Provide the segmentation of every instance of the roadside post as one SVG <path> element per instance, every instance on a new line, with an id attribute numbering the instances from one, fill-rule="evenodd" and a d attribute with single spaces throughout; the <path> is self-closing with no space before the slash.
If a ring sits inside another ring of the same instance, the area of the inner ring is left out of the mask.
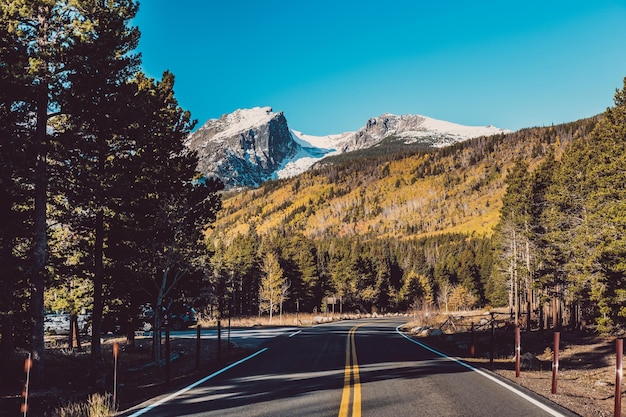
<path id="1" fill-rule="evenodd" d="M 471 324 L 470 337 L 470 356 L 473 357 L 475 356 L 475 349 L 474 330 L 474 323 L 472 320 Z"/>
<path id="2" fill-rule="evenodd" d="M 115 342 L 113 346 L 114 367 L 113 386 L 113 406 L 117 408 L 117 377 L 118 363 L 119 347 L 119 343 Z"/>
<path id="3" fill-rule="evenodd" d="M 494 363 L 495 349 L 495 316 L 493 312 L 491 312 L 491 338 L 490 359 L 490 365 L 493 370 Z"/>
<path id="4" fill-rule="evenodd" d="M 554 345 L 553 354 L 552 377 L 552 394 L 557 394 L 557 381 L 558 377 L 559 357 L 560 332 L 556 331 L 554 333 Z"/>
<path id="5" fill-rule="evenodd" d="M 197 325 L 196 332 L 196 370 L 200 370 L 200 361 L 201 353 L 200 355 L 201 347 L 201 331 L 202 327 L 201 325 Z"/>
<path id="6" fill-rule="evenodd" d="M 621 396 L 622 398 L 621 390 L 623 371 L 622 361 L 623 357 L 623 339 L 616 339 L 616 372 L 615 395 L 614 416 L 618 417 L 621 416 Z"/>
<path id="7" fill-rule="evenodd" d="M 521 348 L 521 342 L 520 327 L 516 325 L 515 332 L 515 363 L 516 377 L 520 377 L 520 373 L 521 363 L 520 365 L 521 360 L 520 356 Z"/>
<path id="8" fill-rule="evenodd" d="M 23 394 L 24 401 L 21 407 L 22 412 L 24 417 L 27 417 L 28 405 L 29 386 L 30 380 L 30 373 L 32 366 L 32 362 L 31 353 L 29 353 L 25 361 L 25 365 L 26 381 L 24 387 Z"/>
<path id="9" fill-rule="evenodd" d="M 221 359 L 221 321 L 219 318 L 217 321 L 217 358 L 219 362 Z"/>
<path id="10" fill-rule="evenodd" d="M 166 339 L 165 344 L 166 351 L 165 354 L 165 371 L 166 383 L 169 387 L 170 381 L 170 370 L 171 372 L 170 365 L 170 330 L 166 328 L 165 335 Z"/>

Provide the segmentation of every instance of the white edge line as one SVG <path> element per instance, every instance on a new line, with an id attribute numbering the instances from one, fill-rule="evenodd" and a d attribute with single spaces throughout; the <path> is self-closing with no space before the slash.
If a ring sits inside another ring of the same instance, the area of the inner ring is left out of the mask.
<path id="1" fill-rule="evenodd" d="M 268 350 L 268 348 L 264 348 L 244 358 L 209 375 L 174 393 L 144 408 L 137 411 L 129 416 L 127 417 L 136 417 L 141 415 L 171 400 L 184 393 L 209 380 L 222 373 L 227 371 L 252 358 Z"/>
<path id="2" fill-rule="evenodd" d="M 289 339 L 290 338 L 297 335 L 298 334 L 302 332 L 302 330 L 298 330 L 298 331 L 289 335 Z"/>
<path id="3" fill-rule="evenodd" d="M 510 385 L 503 382 L 497 378 L 465 362 L 457 358 L 451 357 L 428 346 L 406 335 L 398 329 L 402 326 L 396 327 L 396 332 L 409 341 L 422 347 L 444 358 L 457 363 L 462 366 L 467 368 L 485 377 L 510 391 L 535 405 L 555 417 L 566 417 L 566 416 L 540 402 Z"/>

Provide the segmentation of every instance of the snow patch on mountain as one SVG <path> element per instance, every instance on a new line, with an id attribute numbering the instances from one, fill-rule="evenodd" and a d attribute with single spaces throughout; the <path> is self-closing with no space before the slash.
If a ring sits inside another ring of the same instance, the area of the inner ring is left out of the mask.
<path id="1" fill-rule="evenodd" d="M 433 137 L 433 136 L 443 139 L 432 145 L 436 147 L 444 147 L 454 143 L 481 136 L 489 136 L 497 134 L 510 132 L 509 130 L 497 128 L 491 125 L 487 126 L 467 126 L 431 118 L 424 116 L 420 116 L 423 120 L 419 130 L 409 130 L 399 133 L 398 136 L 402 138 L 406 138 L 405 143 L 408 144 L 418 142 L 420 138 Z"/>
<path id="2" fill-rule="evenodd" d="M 268 124 L 276 115 L 273 111 L 271 107 L 257 107 L 250 109 L 239 109 L 229 114 L 224 115 L 218 119 L 212 119 L 197 130 L 209 133 L 214 132 L 211 136 L 211 142 L 221 142 L 236 135 L 250 130 L 256 127 Z"/>
<path id="3" fill-rule="evenodd" d="M 306 135 L 298 131 L 291 130 L 291 134 L 294 141 L 299 147 L 298 153 L 288 160 L 285 160 L 282 167 L 276 171 L 276 178 L 289 178 L 300 174 L 308 170 L 316 163 L 327 156 L 338 153 L 336 149 L 336 145 L 345 134 L 336 135 L 318 136 Z"/>

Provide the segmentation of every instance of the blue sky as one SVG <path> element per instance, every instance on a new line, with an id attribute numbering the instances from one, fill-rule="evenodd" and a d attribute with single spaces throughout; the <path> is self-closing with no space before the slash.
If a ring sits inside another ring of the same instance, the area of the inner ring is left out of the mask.
<path id="1" fill-rule="evenodd" d="M 175 92 L 180 104 L 201 124 L 242 107 L 269 106 L 284 112 L 291 128 L 316 136 L 358 130 L 369 118 L 385 113 L 418 114 L 466 125 L 492 125 L 513 130 L 572 121 L 598 114 L 613 104 L 615 89 L 622 88 L 626 70 L 626 0 L 513 1 L 405 0 L 394 1 L 344 0 L 269 0 L 261 1 L 221 0 L 143 0 L 134 23 L 142 33 L 139 48 L 143 58 L 143 70 L 156 79 L 167 69 L 176 76 Z"/>

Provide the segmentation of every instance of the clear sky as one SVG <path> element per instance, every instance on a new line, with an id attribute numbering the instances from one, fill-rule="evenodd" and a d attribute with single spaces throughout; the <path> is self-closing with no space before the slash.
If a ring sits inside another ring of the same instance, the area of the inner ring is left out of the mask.
<path id="1" fill-rule="evenodd" d="M 513 130 L 572 121 L 598 114 L 613 104 L 615 89 L 622 88 L 626 70 L 626 0 L 478 0 L 472 1 L 450 0 L 257 0 L 142 0 L 135 23 L 142 33 L 139 49 L 143 58 L 143 70 L 156 79 L 167 69 L 176 76 L 175 92 L 181 106 L 190 111 L 199 124 L 240 108 L 267 106 L 284 111 L 291 128 L 316 136 L 351 131 L 364 126 L 368 118 L 384 113 L 418 114 L 465 125 L 492 125 Z"/>

